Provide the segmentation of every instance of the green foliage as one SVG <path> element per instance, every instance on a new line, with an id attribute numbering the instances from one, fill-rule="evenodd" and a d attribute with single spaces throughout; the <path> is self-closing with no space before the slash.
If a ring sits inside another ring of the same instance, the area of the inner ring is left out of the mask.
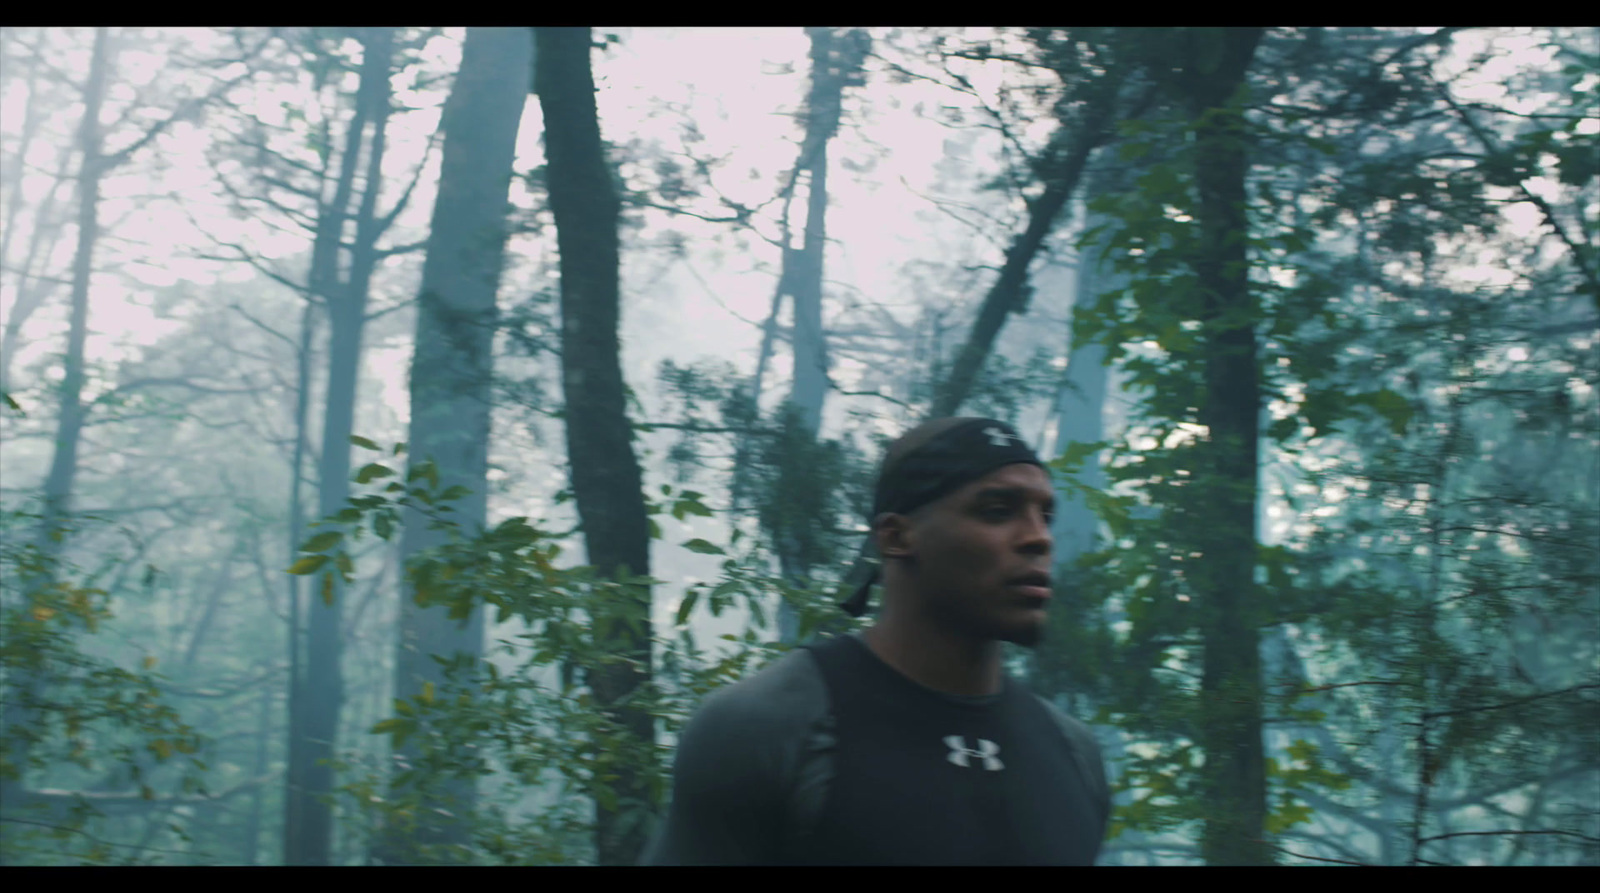
<path id="1" fill-rule="evenodd" d="M 394 700 L 392 713 L 367 731 L 417 750 L 417 757 L 390 775 L 376 769 L 349 780 L 341 790 L 375 838 L 420 831 L 423 813 L 443 809 L 470 831 L 464 848 L 419 843 L 423 860 L 473 864 L 556 864 L 588 859 L 594 813 L 577 805 L 588 801 L 619 810 L 632 821 L 653 822 L 669 790 L 669 748 L 639 736 L 620 721 L 617 706 L 642 710 L 668 734 L 677 734 L 703 696 L 783 654 L 785 647 L 771 642 L 768 613 L 773 593 L 795 608 L 803 629 L 815 629 L 838 612 L 824 593 L 793 588 L 765 572 L 766 560 L 751 544 L 718 544 L 696 537 L 683 545 L 694 552 L 724 556 L 719 580 L 687 587 L 670 634 L 658 636 L 660 667 L 649 684 L 602 710 L 588 680 L 631 657 L 614 653 L 606 643 L 615 624 L 642 629 L 648 604 L 642 587 L 663 583 L 623 572 L 607 580 L 588 567 L 562 567 L 560 537 L 527 517 L 513 517 L 472 538 L 447 513 L 449 498 L 420 484 L 397 491 L 371 484 L 344 512 L 319 523 L 342 534 L 337 540 L 322 532 L 306 544 L 332 549 L 321 557 L 337 561 L 362 530 L 414 509 L 429 527 L 446 532 L 447 542 L 415 557 L 405 569 L 417 605 L 443 607 L 458 622 L 480 609 L 511 636 L 498 651 L 479 661 L 435 656 L 447 681 L 424 687 L 418 697 Z M 701 648 L 686 626 L 697 609 L 718 617 L 737 604 L 751 612 L 752 626 L 741 636 L 726 636 L 714 651 Z M 664 486 L 648 511 L 683 519 L 711 514 L 700 493 Z M 466 814 L 454 793 L 461 785 L 493 774 L 511 783 Z M 623 802 L 615 784 L 625 771 L 647 779 L 649 802 Z M 550 791 L 551 801 L 528 817 L 512 793 L 530 789 Z"/>
<path id="2" fill-rule="evenodd" d="M 1556 89 L 1549 116 L 1520 117 L 1489 136 L 1486 107 L 1456 108 L 1460 132 L 1398 138 L 1391 151 L 1372 152 L 1365 121 L 1344 129 L 1330 108 L 1258 115 L 1249 134 L 1256 157 L 1248 208 L 1253 322 L 1267 407 L 1263 461 L 1287 483 L 1275 499 L 1297 515 L 1285 544 L 1258 548 L 1259 629 L 1288 631 L 1293 655 L 1277 672 L 1268 727 L 1288 729 L 1292 744 L 1268 757 L 1268 834 L 1340 827 L 1305 804 L 1308 791 L 1333 801 L 1359 783 L 1418 792 L 1450 785 L 1451 796 L 1471 800 L 1471 785 L 1529 785 L 1563 765 L 1555 755 L 1592 751 L 1594 708 L 1579 686 L 1593 681 L 1592 600 L 1600 575 L 1600 525 L 1593 500 L 1595 386 L 1600 379 L 1591 342 L 1529 339 L 1527 334 L 1581 316 L 1587 246 L 1552 263 L 1527 261 L 1558 241 L 1556 226 L 1584 226 L 1580 195 L 1547 192 L 1544 229 L 1527 237 L 1505 234 L 1499 204 L 1533 176 L 1575 187 L 1593 181 L 1594 143 L 1561 108 L 1569 96 Z M 1117 830 L 1185 833 L 1197 816 L 1181 753 L 1196 737 L 1200 595 L 1192 588 L 1192 532 L 1211 526 L 1196 435 L 1205 384 L 1200 362 L 1209 324 L 1194 298 L 1194 169 L 1180 120 L 1155 117 L 1123 127 L 1121 159 L 1140 166 L 1134 188 L 1114 190 L 1093 205 L 1110 223 L 1083 236 L 1082 247 L 1105 239 L 1107 259 L 1129 282 L 1074 319 L 1075 344 L 1104 343 L 1136 400 L 1125 435 L 1105 448 L 1107 487 L 1098 491 L 1080 482 L 1082 464 L 1103 445 L 1079 444 L 1054 464 L 1069 491 L 1085 498 L 1104 526 L 1106 546 L 1082 559 L 1064 585 L 1077 596 L 1051 628 L 1074 657 L 1041 680 L 1094 698 L 1139 750 L 1124 766 Z M 1440 114 L 1440 85 L 1420 82 L 1420 67 L 1399 69 L 1387 104 L 1423 118 Z M 1449 283 L 1450 256 L 1479 250 L 1503 258 L 1512 286 Z M 1592 71 L 1568 71 L 1568 88 Z"/>
<path id="3" fill-rule="evenodd" d="M 110 777 L 126 787 L 128 795 L 152 802 L 182 793 L 205 793 L 201 754 L 207 742 L 170 704 L 151 658 L 136 672 L 97 655 L 93 639 L 114 624 L 108 593 L 79 581 L 82 573 L 59 557 L 67 539 L 44 550 L 29 541 L 41 518 L 22 512 L 9 512 L 0 525 L 0 585 L 8 595 L 0 610 L 0 665 L 4 671 L 5 727 L 0 733 L 0 784 L 8 794 L 0 807 L 0 849 L 7 864 L 97 864 L 143 860 L 146 854 L 97 836 L 107 816 L 80 792 L 38 792 L 46 779 Z"/>

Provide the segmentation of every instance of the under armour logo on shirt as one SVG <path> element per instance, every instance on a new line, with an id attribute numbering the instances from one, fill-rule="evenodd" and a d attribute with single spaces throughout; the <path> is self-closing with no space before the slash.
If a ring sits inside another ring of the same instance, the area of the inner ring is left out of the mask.
<path id="1" fill-rule="evenodd" d="M 1007 446 L 1014 437 L 1012 434 L 996 427 L 990 426 L 982 432 L 990 438 L 990 444 L 997 446 Z"/>
<path id="2" fill-rule="evenodd" d="M 999 746 L 994 742 L 983 739 L 977 739 L 978 749 L 967 749 L 964 737 L 952 735 L 942 739 L 950 749 L 947 759 L 953 764 L 965 768 L 970 766 L 970 759 L 974 757 L 981 759 L 987 771 L 998 771 L 1003 769 L 1003 764 L 997 757 Z"/>

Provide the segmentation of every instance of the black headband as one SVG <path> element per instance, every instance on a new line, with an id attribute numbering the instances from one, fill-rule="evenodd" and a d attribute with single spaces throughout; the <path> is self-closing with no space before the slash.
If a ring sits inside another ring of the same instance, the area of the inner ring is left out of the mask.
<path id="1" fill-rule="evenodd" d="M 970 418 L 928 423 L 940 429 L 924 442 L 899 455 L 892 448 L 881 469 L 874 500 L 872 524 L 884 513 L 905 514 L 945 496 L 1005 465 L 1023 463 L 1044 466 L 1011 425 L 993 419 Z M 879 576 L 876 570 L 840 607 L 853 616 L 861 616 L 866 610 L 871 587 Z M 907 438 L 917 435 L 915 429 Z"/>

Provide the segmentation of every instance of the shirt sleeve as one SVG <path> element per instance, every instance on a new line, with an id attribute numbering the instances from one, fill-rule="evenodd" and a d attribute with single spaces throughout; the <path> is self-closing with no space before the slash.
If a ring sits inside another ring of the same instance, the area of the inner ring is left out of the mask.
<path id="1" fill-rule="evenodd" d="M 1101 748 L 1092 731 L 1086 724 L 1066 714 L 1046 699 L 1040 699 L 1057 722 L 1077 757 L 1083 771 L 1093 799 L 1098 810 L 1102 840 L 1108 827 L 1111 810 L 1111 797 L 1103 754 Z"/>
<path id="2" fill-rule="evenodd" d="M 793 698 L 772 690 L 793 674 L 785 669 L 749 684 L 736 684 L 710 695 L 689 721 L 676 748 L 671 802 L 664 821 L 641 860 L 641 865 L 772 865 L 782 853 L 795 763 L 802 736 L 798 732 L 810 710 L 796 712 Z"/>

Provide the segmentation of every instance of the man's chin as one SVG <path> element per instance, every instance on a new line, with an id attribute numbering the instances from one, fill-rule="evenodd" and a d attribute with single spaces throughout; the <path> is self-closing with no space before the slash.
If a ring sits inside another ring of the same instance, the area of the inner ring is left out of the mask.
<path id="1" fill-rule="evenodd" d="M 1037 621 L 1018 624 L 1008 627 L 997 639 L 1031 649 L 1036 647 L 1045 639 L 1046 625 L 1042 618 Z"/>

